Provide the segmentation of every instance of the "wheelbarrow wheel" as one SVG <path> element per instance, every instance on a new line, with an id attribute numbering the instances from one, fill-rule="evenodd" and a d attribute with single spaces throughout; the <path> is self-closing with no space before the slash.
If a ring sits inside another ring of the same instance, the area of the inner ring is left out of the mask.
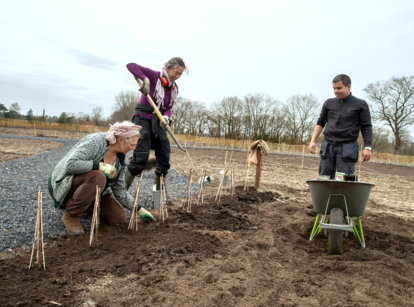
<path id="1" fill-rule="evenodd" d="M 334 230 L 330 229 L 329 232 L 329 251 L 330 255 L 341 255 L 342 251 L 342 241 L 343 239 L 342 230 Z M 334 224 L 341 225 L 343 224 L 343 211 L 339 208 L 333 208 L 330 213 L 330 224 Z"/>

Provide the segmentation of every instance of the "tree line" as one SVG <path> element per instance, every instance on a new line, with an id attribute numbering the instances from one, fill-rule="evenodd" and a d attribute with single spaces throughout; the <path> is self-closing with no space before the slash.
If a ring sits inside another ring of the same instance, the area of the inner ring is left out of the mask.
<path id="1" fill-rule="evenodd" d="M 178 97 L 177 105 L 172 117 L 172 128 L 175 133 L 214 137 L 222 137 L 236 139 L 263 139 L 269 141 L 291 144 L 308 144 L 323 104 L 310 93 L 293 95 L 284 102 L 263 93 L 249 93 L 241 97 L 237 96 L 225 97 L 209 106 L 200 101 L 188 99 L 182 96 Z M 371 112 L 374 126 L 373 131 L 374 135 L 373 149 L 379 152 L 390 152 L 410 155 L 414 155 L 414 144 L 408 129 L 414 124 L 414 76 L 398 78 L 394 77 L 387 80 L 368 84 L 364 89 Z M 91 121 L 100 126 L 106 126 L 117 121 L 131 120 L 134 113 L 134 109 L 141 96 L 138 91 L 122 91 L 115 96 L 110 116 L 105 118 L 101 107 L 94 108 L 90 114 L 81 113 L 62 112 L 59 117 L 48 117 L 43 110 L 43 116 L 34 116 L 31 109 L 24 115 L 20 114 L 21 110 L 18 103 L 12 103 L 8 109 L 0 103 L 0 116 L 11 118 L 23 118 L 29 120 L 49 121 L 60 123 L 78 124 Z"/>

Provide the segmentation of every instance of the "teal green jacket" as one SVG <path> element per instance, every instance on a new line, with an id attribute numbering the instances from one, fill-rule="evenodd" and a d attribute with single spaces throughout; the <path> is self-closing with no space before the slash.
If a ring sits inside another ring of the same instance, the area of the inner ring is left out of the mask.
<path id="1" fill-rule="evenodd" d="M 49 192 L 53 199 L 55 207 L 60 207 L 63 203 L 67 194 L 71 188 L 74 176 L 79 174 L 83 174 L 95 170 L 99 170 L 99 164 L 102 160 L 108 149 L 108 144 L 105 138 L 106 134 L 101 132 L 88 135 L 80 140 L 56 166 L 48 180 L 48 186 Z M 102 194 L 113 194 L 117 201 L 123 206 L 131 210 L 133 209 L 134 198 L 126 191 L 125 174 L 125 154 L 118 154 L 115 166 L 118 172 L 118 179 L 109 183 L 109 187 Z"/>

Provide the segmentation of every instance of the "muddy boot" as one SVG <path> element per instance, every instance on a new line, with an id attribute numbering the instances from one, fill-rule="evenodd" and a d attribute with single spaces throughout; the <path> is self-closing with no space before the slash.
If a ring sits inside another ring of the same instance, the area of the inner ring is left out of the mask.
<path id="1" fill-rule="evenodd" d="M 84 231 L 82 226 L 80 222 L 80 218 L 82 215 L 82 213 L 74 215 L 70 214 L 66 211 L 65 212 L 61 219 L 66 228 L 67 234 L 75 236 L 79 236 L 84 234 Z"/>

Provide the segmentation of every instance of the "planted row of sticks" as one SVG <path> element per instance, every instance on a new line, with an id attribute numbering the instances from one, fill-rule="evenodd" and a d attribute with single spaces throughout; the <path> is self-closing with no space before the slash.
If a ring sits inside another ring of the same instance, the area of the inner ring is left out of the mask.
<path id="1" fill-rule="evenodd" d="M 32 248 L 31 256 L 29 264 L 29 270 L 32 268 L 32 264 L 36 264 L 38 268 L 42 268 L 46 270 L 45 258 L 44 249 L 43 224 L 43 212 L 42 193 L 39 189 L 38 193 L 38 200 L 37 215 L 35 229 L 34 238 Z M 91 225 L 91 229 L 89 245 L 90 247 L 95 242 L 96 245 L 98 245 L 98 228 L 99 224 L 100 202 L 101 189 L 97 185 L 96 191 L 96 195 L 92 220 Z M 33 263 L 35 251 L 36 251 L 36 261 L 37 262 Z"/>
<path id="2" fill-rule="evenodd" d="M 35 264 L 40 268 L 46 269 L 44 251 L 42 207 L 42 194 L 40 190 L 38 192 L 38 204 L 34 238 L 29 266 L 31 270 L 35 251 L 36 249 L 36 260 Z M 220 184 L 216 196 L 215 201 L 220 203 L 224 183 L 228 173 L 230 178 L 230 184 L 229 195 L 234 196 L 235 192 L 234 176 L 233 151 L 231 154 L 229 165 L 227 161 L 228 152 L 226 152 L 224 168 L 221 172 Z M 101 192 L 101 188 L 96 185 L 96 194 L 92 219 L 89 243 L 90 248 L 94 244 L 98 247 L 98 238 Z M 168 198 L 167 187 L 165 183 L 165 177 L 161 176 L 160 184 L 159 213 L 160 219 L 163 223 L 168 217 L 168 212 L 167 208 Z M 137 181 L 137 187 L 136 191 L 128 229 L 138 231 L 138 212 L 142 181 L 142 176 Z M 195 175 L 195 171 L 191 168 L 185 202 L 182 207 L 182 212 L 190 213 L 192 209 L 193 179 Z M 204 186 L 207 176 L 206 172 L 203 168 L 199 183 L 200 185 L 196 205 L 204 205 Z M 246 161 L 246 166 L 247 170 L 244 187 L 245 192 L 248 188 L 250 166 L 249 152 Z"/>

